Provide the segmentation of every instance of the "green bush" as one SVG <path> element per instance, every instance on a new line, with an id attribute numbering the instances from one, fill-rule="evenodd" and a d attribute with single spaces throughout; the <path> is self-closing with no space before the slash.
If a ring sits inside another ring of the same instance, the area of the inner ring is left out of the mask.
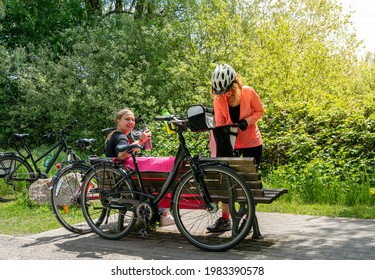
<path id="1" fill-rule="evenodd" d="M 265 186 L 275 188 L 284 188 L 289 190 L 288 194 L 283 198 L 289 201 L 311 204 L 315 203 L 345 205 L 345 206 L 366 205 L 374 205 L 375 201 L 374 183 L 375 171 L 373 167 L 365 165 L 357 165 L 349 166 L 339 171 L 333 163 L 328 162 L 323 159 L 315 159 L 307 163 L 299 166 L 290 164 L 280 166 L 266 174 L 263 179 Z"/>
<path id="2" fill-rule="evenodd" d="M 11 0 L 0 6 L 0 102 L 7 105 L 0 108 L 0 146 L 2 150 L 10 149 L 9 138 L 13 132 L 28 133 L 34 148 L 47 144 L 41 136 L 52 130 L 56 130 L 75 119 L 79 122 L 70 135 L 70 140 L 86 137 L 97 139 L 96 149 L 101 156 L 105 141 L 100 129 L 112 126 L 114 112 L 128 106 L 137 114 L 142 114 L 153 132 L 153 149 L 149 154 L 157 156 L 174 156 L 177 146 L 175 135 L 166 135 L 162 125 L 154 122 L 153 117 L 167 107 L 173 114 L 183 115 L 189 105 L 200 103 L 211 107 L 210 76 L 216 63 L 229 63 L 240 73 L 246 85 L 253 86 L 260 95 L 266 111 L 259 125 L 264 140 L 263 177 L 271 187 L 282 186 L 290 190 L 289 198 L 311 203 L 317 201 L 348 204 L 373 203 L 372 197 L 368 197 L 368 189 L 374 187 L 375 151 L 375 55 L 370 53 L 360 61 L 355 54 L 360 44 L 350 30 L 350 19 L 334 1 L 279 0 L 275 1 L 234 1 L 216 0 L 208 5 L 203 1 L 169 1 L 167 10 L 162 2 L 149 9 L 153 17 L 140 16 L 112 11 L 107 7 L 97 13 L 91 13 L 86 5 L 81 6 L 78 1 L 55 1 L 37 0 L 28 5 L 25 1 Z M 187 133 L 187 142 L 193 152 L 208 156 L 207 133 Z"/>

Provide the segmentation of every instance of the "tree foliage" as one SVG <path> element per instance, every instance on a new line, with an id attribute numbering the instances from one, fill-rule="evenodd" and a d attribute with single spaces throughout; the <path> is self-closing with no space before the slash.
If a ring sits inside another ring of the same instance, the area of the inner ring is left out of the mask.
<path id="1" fill-rule="evenodd" d="M 370 53 L 361 60 L 357 55 L 360 45 L 352 29 L 350 14 L 345 14 L 337 2 L 330 0 L 253 0 L 243 1 L 209 0 L 205 1 L 189 0 L 162 0 L 158 1 L 142 0 L 63 1 L 39 0 L 28 1 L 8 0 L 0 4 L 0 101 L 6 105 L 1 108 L 1 140 L 3 148 L 12 131 L 25 131 L 30 133 L 35 144 L 41 144 L 40 136 L 50 129 L 56 129 L 76 118 L 80 125 L 71 137 L 95 137 L 101 140 L 100 129 L 113 125 L 113 113 L 122 107 L 129 107 L 146 117 L 155 134 L 154 153 L 161 155 L 170 154 L 172 149 L 165 142 L 174 140 L 162 136 L 162 125 L 152 123 L 152 117 L 161 113 L 162 108 L 168 108 L 172 113 L 183 114 L 190 105 L 199 103 L 211 106 L 210 75 L 216 63 L 229 63 L 239 72 L 245 83 L 253 87 L 260 95 L 267 112 L 259 123 L 265 143 L 263 171 L 269 172 L 279 166 L 288 165 L 304 168 L 318 159 L 331 163 L 337 174 L 349 166 L 358 171 L 365 165 L 367 172 L 374 174 L 374 135 L 375 55 Z M 207 134 L 191 135 L 190 143 L 198 151 L 208 154 L 206 146 Z"/>
<path id="2" fill-rule="evenodd" d="M 26 47 L 32 44 L 37 46 L 48 43 L 50 48 L 54 51 L 58 51 L 61 44 L 64 44 L 64 37 L 59 33 L 69 28 L 81 25 L 88 20 L 88 10 L 84 2 L 79 0 L 64 1 L 56 0 L 5 0 L 3 4 L 3 14 L 0 20 L 0 24 L 2 27 L 0 34 L 0 42 L 9 48 Z"/>

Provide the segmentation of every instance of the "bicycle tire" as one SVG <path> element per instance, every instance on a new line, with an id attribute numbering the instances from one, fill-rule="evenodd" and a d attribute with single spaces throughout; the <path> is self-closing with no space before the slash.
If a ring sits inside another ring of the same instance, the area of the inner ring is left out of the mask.
<path id="1" fill-rule="evenodd" d="M 28 162 L 25 161 L 20 157 L 12 155 L 13 156 L 5 156 L 0 158 L 0 202 L 6 202 L 14 200 L 20 195 L 24 194 L 25 191 L 29 189 L 30 184 L 36 180 L 36 177 L 33 169 Z"/>
<path id="2" fill-rule="evenodd" d="M 228 167 L 216 165 L 202 166 L 204 175 L 203 179 L 207 188 L 207 190 L 214 202 L 216 209 L 210 211 L 206 209 L 204 202 L 201 198 L 199 189 L 196 184 L 195 180 L 191 171 L 188 171 L 181 179 L 176 188 L 172 204 L 172 211 L 176 225 L 182 235 L 193 245 L 203 250 L 216 252 L 227 250 L 236 246 L 246 238 L 254 222 L 255 210 L 255 203 L 250 189 L 244 179 L 234 171 Z M 208 232 L 207 227 L 215 223 L 216 220 L 221 217 L 221 206 L 223 202 L 228 203 L 231 215 L 230 219 L 232 227 L 230 231 L 214 232 Z"/>
<path id="3" fill-rule="evenodd" d="M 121 202 L 121 200 L 132 200 L 136 198 L 135 194 L 130 192 L 135 190 L 134 185 L 130 179 L 121 175 L 117 168 L 103 164 L 98 164 L 91 169 L 86 175 L 82 187 L 82 192 L 81 196 L 83 204 L 83 214 L 87 222 L 94 232 L 105 239 L 118 240 L 130 233 L 136 222 L 136 208 L 129 202 Z"/>
<path id="4" fill-rule="evenodd" d="M 83 179 L 86 172 L 90 169 L 90 165 L 80 164 L 72 164 L 64 167 L 55 174 L 51 181 L 51 207 L 54 214 L 59 223 L 66 229 L 74 233 L 81 234 L 86 234 L 92 232 L 91 228 L 87 223 L 83 215 L 80 200 L 81 202 L 81 188 Z"/>

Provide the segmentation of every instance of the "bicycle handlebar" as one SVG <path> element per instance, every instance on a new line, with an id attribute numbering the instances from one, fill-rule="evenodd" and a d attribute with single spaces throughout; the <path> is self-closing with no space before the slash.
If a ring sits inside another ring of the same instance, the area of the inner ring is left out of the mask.
<path id="1" fill-rule="evenodd" d="M 173 124 L 179 127 L 180 128 L 186 129 L 188 125 L 189 122 L 188 119 L 179 117 L 175 115 L 171 115 L 167 116 L 155 116 L 154 119 L 156 121 L 165 121 L 169 123 L 169 124 Z"/>
<path id="2" fill-rule="evenodd" d="M 62 133 L 71 128 L 77 123 L 79 122 L 76 120 L 73 121 L 73 122 L 61 129 L 60 130 L 61 134 Z"/>
<path id="3" fill-rule="evenodd" d="M 139 144 L 135 143 L 131 144 L 121 144 L 116 146 L 116 149 L 120 152 L 125 152 L 123 151 L 130 152 L 136 148 L 142 148 Z"/>
<path id="4" fill-rule="evenodd" d="M 189 121 L 189 120 L 186 116 L 183 118 L 180 117 L 175 115 L 170 115 L 166 116 L 155 116 L 154 119 L 156 121 L 163 121 L 168 123 L 174 125 L 183 130 L 185 130 L 190 126 Z M 238 122 L 233 124 L 225 126 L 225 127 L 232 128 L 230 127 L 238 128 L 239 126 Z"/>
<path id="5" fill-rule="evenodd" d="M 156 116 L 155 115 L 154 120 L 159 121 L 169 121 L 173 120 L 173 115 L 168 115 L 170 116 Z"/>
<path id="6" fill-rule="evenodd" d="M 60 129 L 56 132 L 57 131 L 52 131 L 47 134 L 44 135 L 44 137 L 48 137 L 48 138 L 56 135 L 60 135 L 64 134 L 67 130 L 73 127 L 73 126 L 79 121 L 75 120 L 73 122 Z"/>

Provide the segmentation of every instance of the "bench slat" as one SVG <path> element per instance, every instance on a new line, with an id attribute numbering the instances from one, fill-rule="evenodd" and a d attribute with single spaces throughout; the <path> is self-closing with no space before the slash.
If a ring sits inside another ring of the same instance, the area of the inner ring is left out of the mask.
<path id="1" fill-rule="evenodd" d="M 261 203 L 270 204 L 282 195 L 288 192 L 286 189 L 264 189 L 261 182 L 260 174 L 258 173 L 254 158 L 250 157 L 241 158 L 229 157 L 221 157 L 217 158 L 201 158 L 201 162 L 220 162 L 228 166 L 234 170 L 244 178 L 252 192 L 256 203 Z M 156 192 L 160 190 L 169 174 L 168 172 L 141 172 L 142 180 L 145 188 Z M 190 169 L 187 164 L 182 164 L 171 190 L 172 191 L 178 181 L 180 176 Z M 217 191 L 216 196 L 220 197 L 220 193 L 223 194 L 218 183 L 217 178 L 212 177 L 213 180 L 211 188 L 213 192 Z M 132 176 L 132 179 L 138 188 L 139 186 L 136 176 Z M 214 188 L 215 185 L 218 188 Z M 224 188 L 224 185 L 220 187 Z"/>
<path id="2" fill-rule="evenodd" d="M 248 173 L 257 173 L 257 166 L 256 166 L 254 158 L 250 157 L 244 157 L 240 158 L 232 157 L 218 157 L 216 158 L 201 158 L 202 163 L 203 162 L 221 162 L 226 164 L 231 168 L 238 172 L 242 171 Z"/>
<path id="3" fill-rule="evenodd" d="M 287 193 L 289 191 L 285 189 L 274 189 L 266 188 L 268 189 L 263 189 L 264 193 L 264 196 L 262 197 L 258 197 L 254 196 L 254 199 L 256 203 L 270 204 L 283 194 Z"/>

